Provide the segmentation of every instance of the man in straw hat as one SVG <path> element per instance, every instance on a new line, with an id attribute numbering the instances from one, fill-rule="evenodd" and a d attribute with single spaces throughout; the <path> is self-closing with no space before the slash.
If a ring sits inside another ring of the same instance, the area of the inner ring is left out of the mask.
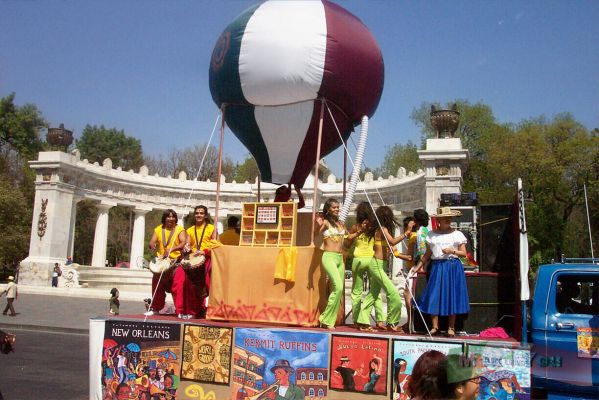
<path id="1" fill-rule="evenodd" d="M 16 316 L 16 313 L 14 309 L 13 303 L 17 296 L 17 284 L 13 281 L 15 280 L 14 276 L 9 276 L 8 279 L 9 282 L 3 292 L 0 293 L 1 297 L 5 292 L 7 299 L 7 304 L 3 312 L 3 315 L 7 315 L 7 313 L 10 309 L 10 316 Z"/>
<path id="2" fill-rule="evenodd" d="M 424 291 L 418 303 L 422 312 L 430 314 L 432 322 L 431 336 L 437 335 L 439 331 L 439 316 L 448 316 L 448 323 L 447 336 L 455 337 L 455 327 L 456 315 L 468 313 L 470 308 L 465 273 L 460 258 L 467 256 L 466 244 L 467 240 L 463 233 L 451 227 L 452 217 L 462 215 L 459 211 L 453 210 L 448 207 L 441 207 L 435 215 L 438 225 L 436 229 L 430 232 L 426 241 L 427 249 L 415 268 L 417 272 L 431 259 L 432 263 L 428 271 L 428 280 Z"/>
<path id="3" fill-rule="evenodd" d="M 274 397 L 270 397 L 277 400 L 290 399 L 304 399 L 305 395 L 303 390 L 294 384 L 290 382 L 289 377 L 296 371 L 291 366 L 288 360 L 280 359 L 275 362 L 275 365 L 271 368 L 271 372 L 273 373 L 278 384 L 278 388 L 274 393 Z"/>
<path id="4" fill-rule="evenodd" d="M 340 366 L 337 367 L 334 372 L 340 374 L 342 379 L 343 385 L 343 389 L 348 390 L 355 390 L 355 382 L 354 377 L 357 373 L 357 371 L 349 367 L 350 361 L 349 356 L 342 356 L 340 359 Z"/>
<path id="5" fill-rule="evenodd" d="M 477 398 L 479 394 L 481 369 L 477 367 L 475 360 L 466 356 L 457 354 L 449 354 L 447 357 L 447 381 L 449 388 L 449 395 L 453 394 L 452 398 L 462 400 L 473 400 Z"/>

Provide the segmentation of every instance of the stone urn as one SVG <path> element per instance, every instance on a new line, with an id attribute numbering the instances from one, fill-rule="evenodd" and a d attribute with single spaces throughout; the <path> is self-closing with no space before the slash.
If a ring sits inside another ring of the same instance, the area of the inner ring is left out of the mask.
<path id="1" fill-rule="evenodd" d="M 457 110 L 457 104 L 454 104 L 451 109 L 438 109 L 433 105 L 431 105 L 430 119 L 432 125 L 436 132 L 437 138 L 447 138 L 454 137 L 459 125 L 460 114 Z"/>
<path id="2" fill-rule="evenodd" d="M 64 124 L 61 123 L 58 128 L 48 128 L 47 138 L 47 142 L 53 146 L 57 146 L 64 147 L 65 151 L 72 143 L 73 141 L 73 135 L 72 131 L 70 131 L 64 128 Z"/>

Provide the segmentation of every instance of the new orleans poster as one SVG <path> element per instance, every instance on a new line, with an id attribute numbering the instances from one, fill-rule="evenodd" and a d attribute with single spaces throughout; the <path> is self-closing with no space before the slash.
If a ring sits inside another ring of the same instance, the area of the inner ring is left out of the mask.
<path id="1" fill-rule="evenodd" d="M 105 325 L 102 361 L 102 390 L 104 399 L 120 398 L 135 399 L 165 398 L 176 399 L 179 382 L 179 372 L 181 364 L 180 337 L 180 325 L 176 324 L 117 321 L 108 320 Z"/>

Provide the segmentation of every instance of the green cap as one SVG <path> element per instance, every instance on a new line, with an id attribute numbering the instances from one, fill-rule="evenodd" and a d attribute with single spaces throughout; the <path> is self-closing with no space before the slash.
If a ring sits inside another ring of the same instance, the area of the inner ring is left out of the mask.
<path id="1" fill-rule="evenodd" d="M 463 382 L 481 375 L 481 371 L 477 368 L 474 360 L 464 355 L 451 354 L 447 356 L 447 382 L 452 383 Z"/>

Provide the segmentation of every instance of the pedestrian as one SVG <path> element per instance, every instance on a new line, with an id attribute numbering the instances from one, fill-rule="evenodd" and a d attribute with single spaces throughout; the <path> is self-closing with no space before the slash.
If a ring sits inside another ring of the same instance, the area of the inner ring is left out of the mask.
<path id="1" fill-rule="evenodd" d="M 60 267 L 58 263 L 56 263 L 55 262 L 54 267 L 52 274 L 52 287 L 58 287 L 58 279 L 62 274 L 61 268 Z"/>
<path id="2" fill-rule="evenodd" d="M 119 292 L 117 288 L 112 288 L 110 292 L 111 296 L 109 300 L 109 302 L 110 314 L 117 315 L 119 315 L 119 310 L 120 302 L 118 298 L 119 296 Z"/>
<path id="3" fill-rule="evenodd" d="M 0 295 L 1 296 L 6 293 L 7 300 L 7 304 L 3 312 L 3 315 L 6 315 L 9 310 L 11 311 L 10 316 L 16 316 L 16 312 L 15 312 L 13 304 L 14 300 L 16 300 L 18 296 L 17 291 L 17 284 L 13 281 L 15 280 L 14 276 L 9 276 L 8 279 L 9 282 L 4 290 Z"/>
<path id="4" fill-rule="evenodd" d="M 477 366 L 475 361 L 463 355 L 451 354 L 447 358 L 447 381 L 449 389 L 447 398 L 461 400 L 473 400 L 478 398 L 480 389 L 480 378 L 482 370 Z"/>

